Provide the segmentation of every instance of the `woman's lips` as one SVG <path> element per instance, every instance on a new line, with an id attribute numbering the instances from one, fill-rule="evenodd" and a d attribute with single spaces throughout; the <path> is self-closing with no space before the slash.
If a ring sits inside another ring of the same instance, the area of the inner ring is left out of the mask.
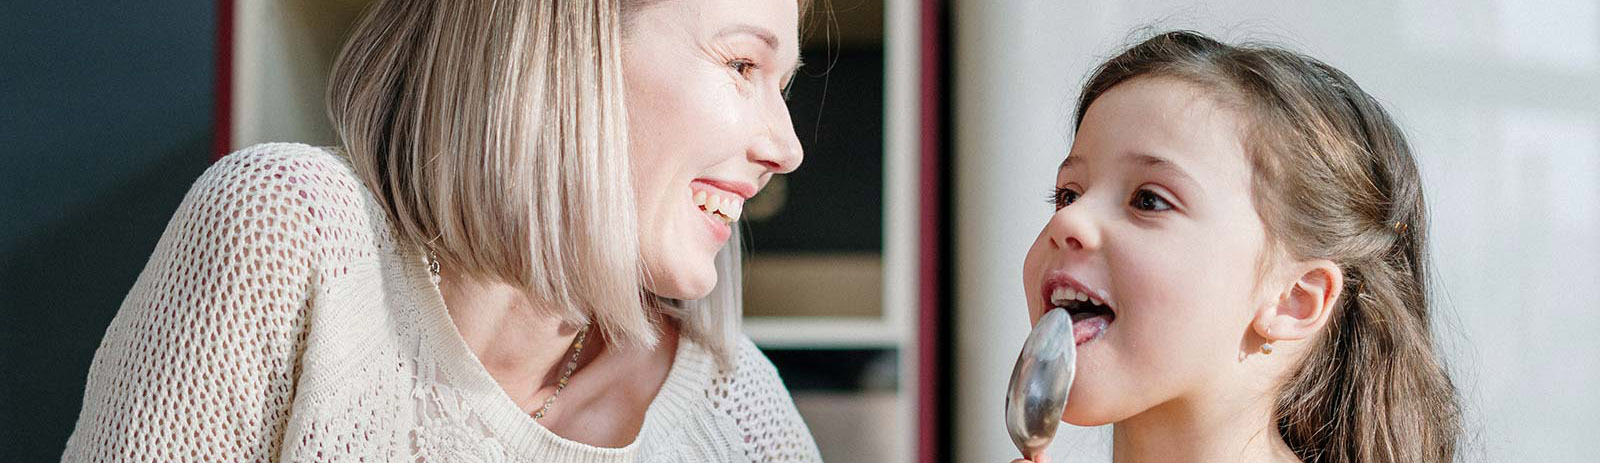
<path id="1" fill-rule="evenodd" d="M 722 246 L 732 235 L 731 225 L 741 217 L 746 190 L 754 188 L 745 184 L 703 179 L 696 179 L 690 183 L 690 193 L 691 205 L 696 214 L 705 221 L 714 245 Z"/>
<path id="2" fill-rule="evenodd" d="M 692 203 L 701 211 L 725 223 L 732 223 L 738 221 L 742 215 L 743 205 L 747 198 L 745 190 L 747 185 L 734 184 L 704 180 L 697 180 L 690 183 L 691 197 Z"/>
<path id="3" fill-rule="evenodd" d="M 720 246 L 726 242 L 731 236 L 732 232 L 731 227 L 731 223 L 695 206 L 693 214 L 699 216 L 700 220 L 705 224 L 714 244 Z"/>

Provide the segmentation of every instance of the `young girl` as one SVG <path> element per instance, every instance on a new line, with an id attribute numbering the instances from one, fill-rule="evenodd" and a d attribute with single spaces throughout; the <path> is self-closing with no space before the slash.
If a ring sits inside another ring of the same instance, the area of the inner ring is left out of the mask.
<path id="1" fill-rule="evenodd" d="M 1074 319 L 1078 371 L 1063 419 L 1081 427 L 1114 423 L 1113 455 L 1117 462 L 1220 461 L 1259 462 L 1450 462 L 1454 457 L 1460 417 L 1455 390 L 1433 347 L 1429 316 L 1425 207 L 1417 167 L 1403 135 L 1381 106 L 1343 73 L 1315 59 L 1276 48 L 1231 46 L 1194 32 L 1171 32 L 1148 39 L 1098 67 L 1079 98 L 1076 139 L 1058 172 L 1051 202 L 1055 211 L 1026 256 L 1024 275 L 1031 320 L 1056 307 L 1066 308 Z"/>

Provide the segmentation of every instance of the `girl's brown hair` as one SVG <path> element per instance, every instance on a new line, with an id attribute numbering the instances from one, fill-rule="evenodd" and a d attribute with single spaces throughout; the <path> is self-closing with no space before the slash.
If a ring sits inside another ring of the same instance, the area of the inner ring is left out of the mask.
<path id="1" fill-rule="evenodd" d="M 1273 418 L 1286 444 L 1302 461 L 1337 463 L 1374 462 L 1449 462 L 1454 458 L 1461 423 L 1456 391 L 1434 348 L 1429 316 L 1425 207 L 1418 169 L 1404 135 L 1380 104 L 1340 71 L 1311 57 L 1269 46 L 1230 46 L 1191 30 L 1156 34 L 1097 67 L 1079 98 L 1075 122 L 1080 125 L 1089 106 L 1110 88 L 1137 77 L 1173 78 L 1201 87 L 1219 101 L 1232 106 L 1247 120 L 1246 140 L 1253 171 L 1252 187 L 1255 204 L 1268 231 L 1270 245 L 1297 258 L 1333 260 L 1345 274 L 1345 286 L 1327 326 L 1277 395 Z"/>

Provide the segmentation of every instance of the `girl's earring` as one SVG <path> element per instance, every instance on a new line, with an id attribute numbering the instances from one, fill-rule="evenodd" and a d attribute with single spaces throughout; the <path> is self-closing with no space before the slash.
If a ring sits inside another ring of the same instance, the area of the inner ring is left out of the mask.
<path id="1" fill-rule="evenodd" d="M 1263 354 L 1269 355 L 1273 353 L 1274 347 L 1271 342 L 1273 342 L 1270 337 L 1270 327 L 1268 327 L 1264 330 L 1265 332 L 1265 337 L 1267 341 L 1261 345 L 1260 349 Z"/>

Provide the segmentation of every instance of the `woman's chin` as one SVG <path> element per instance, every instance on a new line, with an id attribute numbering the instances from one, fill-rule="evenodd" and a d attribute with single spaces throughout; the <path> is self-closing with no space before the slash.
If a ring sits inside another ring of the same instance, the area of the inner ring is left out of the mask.
<path id="1" fill-rule="evenodd" d="M 676 276 L 665 279 L 657 279 L 647 289 L 658 297 L 680 300 L 696 300 L 701 299 L 709 295 L 716 285 L 718 278 L 714 267 L 708 266 L 708 269 L 697 269 L 691 272 L 676 272 Z"/>

